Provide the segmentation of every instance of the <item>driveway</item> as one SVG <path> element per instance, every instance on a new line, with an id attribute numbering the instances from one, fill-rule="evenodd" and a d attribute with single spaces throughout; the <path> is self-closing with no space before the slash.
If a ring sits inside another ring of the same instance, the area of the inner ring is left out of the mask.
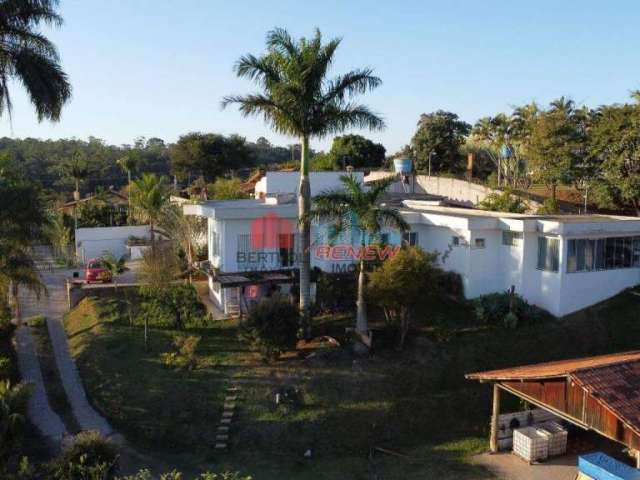
<path id="1" fill-rule="evenodd" d="M 531 465 L 510 452 L 505 452 L 496 454 L 484 454 L 478 455 L 473 458 L 473 463 L 483 466 L 499 478 L 506 480 L 575 480 L 577 473 L 577 455 L 567 455 L 548 460 L 543 463 Z"/>

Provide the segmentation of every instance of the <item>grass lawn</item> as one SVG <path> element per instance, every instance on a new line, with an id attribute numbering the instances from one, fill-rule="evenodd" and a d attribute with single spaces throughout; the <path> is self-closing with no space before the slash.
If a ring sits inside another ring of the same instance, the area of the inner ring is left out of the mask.
<path id="1" fill-rule="evenodd" d="M 86 299 L 65 318 L 70 343 L 91 400 L 133 443 L 148 446 L 152 451 L 175 455 L 177 468 L 224 467 L 253 475 L 256 480 L 295 479 L 369 479 L 373 471 L 386 479 L 473 479 L 492 478 L 487 472 L 469 463 L 469 456 L 486 449 L 490 410 L 490 387 L 465 380 L 464 373 L 491 368 L 634 349 L 640 344 L 640 298 L 625 292 L 611 300 L 561 320 L 512 330 L 474 325 L 468 304 L 450 304 L 435 306 L 439 329 L 423 331 L 403 352 L 383 348 L 367 359 L 355 359 L 346 347 L 305 360 L 292 356 L 271 365 L 262 364 L 257 354 L 237 338 L 237 327 L 231 322 L 219 322 L 207 328 L 190 329 L 185 333 L 201 335 L 200 368 L 192 372 L 168 369 L 161 364 L 160 354 L 169 350 L 175 330 L 151 330 L 151 352 L 144 352 L 141 327 L 130 327 L 118 312 L 123 311 L 117 300 Z M 238 420 L 233 428 L 231 453 L 220 455 L 212 454 L 214 431 L 220 417 L 223 389 L 233 379 L 243 386 Z M 284 384 L 300 388 L 302 404 L 288 413 L 273 408 L 273 389 Z M 322 319 L 316 329 L 321 334 L 342 335 L 349 318 Z M 386 448 L 401 455 L 380 454 L 374 447 Z M 505 407 L 519 408 L 515 399 L 506 399 Z M 302 456 L 308 448 L 314 452 L 310 460 Z"/>

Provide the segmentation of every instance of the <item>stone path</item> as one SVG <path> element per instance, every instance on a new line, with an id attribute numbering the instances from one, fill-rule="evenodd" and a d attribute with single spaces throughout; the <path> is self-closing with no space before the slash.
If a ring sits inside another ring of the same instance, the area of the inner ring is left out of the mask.
<path id="1" fill-rule="evenodd" d="M 61 419 L 52 409 L 49 403 L 36 351 L 35 343 L 30 326 L 19 326 L 14 337 L 14 343 L 17 355 L 19 369 L 22 380 L 32 385 L 32 393 L 29 399 L 28 408 L 28 417 L 41 434 L 48 442 L 53 450 L 59 449 L 61 442 L 67 431 Z"/>
<path id="2" fill-rule="evenodd" d="M 229 439 L 231 427 L 236 411 L 236 404 L 241 388 L 234 384 L 226 389 L 227 394 L 226 396 L 220 423 L 217 428 L 216 435 L 215 450 L 222 451 L 228 450 L 229 446 Z"/>
<path id="3" fill-rule="evenodd" d="M 55 270 L 51 272 L 41 272 L 42 281 L 47 285 L 48 296 L 42 296 L 39 300 L 32 296 L 25 298 L 24 307 L 24 317 L 40 314 L 45 315 L 48 329 L 56 362 L 63 386 L 74 416 L 82 430 L 96 430 L 106 437 L 112 436 L 114 432 L 106 419 L 93 409 L 88 400 L 74 361 L 70 354 L 63 322 L 63 316 L 67 309 L 65 278 L 70 277 L 72 270 Z"/>

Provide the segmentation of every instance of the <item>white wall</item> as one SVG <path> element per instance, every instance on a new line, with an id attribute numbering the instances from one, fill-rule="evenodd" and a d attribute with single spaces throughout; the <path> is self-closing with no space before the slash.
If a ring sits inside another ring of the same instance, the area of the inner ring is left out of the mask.
<path id="1" fill-rule="evenodd" d="M 105 255 L 110 254 L 118 258 L 128 253 L 126 242 L 130 236 L 150 238 L 150 230 L 149 226 L 123 226 L 119 227 L 78 228 L 75 233 L 76 249 L 76 254 L 81 262 L 85 262 L 92 258 Z"/>
<path id="2" fill-rule="evenodd" d="M 268 172 L 256 183 L 255 190 L 255 197 L 258 198 L 266 194 L 285 193 L 297 193 L 300 176 L 298 172 Z M 326 190 L 338 188 L 341 186 L 340 177 L 347 174 L 347 172 L 310 172 L 309 176 L 310 178 L 311 195 L 314 196 Z M 364 182 L 364 174 L 361 172 L 353 172 L 354 177 L 358 179 L 360 182 Z"/>

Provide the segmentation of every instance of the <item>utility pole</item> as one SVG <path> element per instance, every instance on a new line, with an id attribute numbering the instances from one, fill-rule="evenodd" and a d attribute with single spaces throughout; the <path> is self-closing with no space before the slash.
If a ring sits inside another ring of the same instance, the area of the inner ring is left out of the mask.
<path id="1" fill-rule="evenodd" d="M 436 155 L 437 155 L 435 151 L 436 150 L 432 150 L 429 155 L 428 168 L 428 177 L 431 177 L 431 173 L 432 159 L 435 159 Z"/>

